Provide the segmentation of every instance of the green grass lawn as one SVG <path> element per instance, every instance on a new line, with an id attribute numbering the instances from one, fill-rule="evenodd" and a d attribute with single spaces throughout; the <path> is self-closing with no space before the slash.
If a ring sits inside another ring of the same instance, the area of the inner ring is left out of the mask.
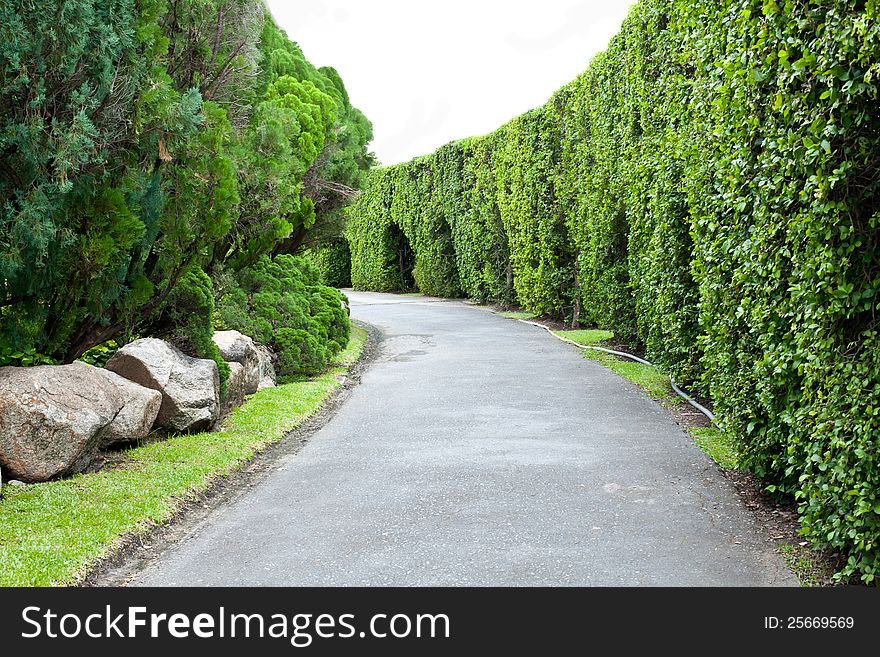
<path id="1" fill-rule="evenodd" d="M 128 450 L 121 465 L 96 473 L 22 487 L 4 486 L 0 506 L 0 586 L 44 586 L 74 583 L 124 535 L 144 531 L 170 517 L 187 500 L 206 490 L 213 480 L 233 473 L 263 448 L 278 441 L 314 413 L 341 384 L 339 379 L 360 356 L 367 339 L 366 330 L 353 325 L 349 345 L 329 371 L 317 377 L 260 391 L 230 415 L 219 432 L 180 436 Z"/>
<path id="2" fill-rule="evenodd" d="M 613 331 L 594 329 L 583 329 L 581 330 L 576 330 L 554 331 L 553 333 L 558 336 L 586 346 L 593 345 L 599 345 L 601 342 L 612 339 L 614 335 Z"/>
<path id="3" fill-rule="evenodd" d="M 739 451 L 729 436 L 716 427 L 693 427 L 687 430 L 693 437 L 697 445 L 704 451 L 720 466 L 725 469 L 738 469 L 740 458 Z"/>
<path id="4" fill-rule="evenodd" d="M 535 314 L 523 311 L 502 311 L 497 314 L 506 318 L 522 320 L 528 320 L 537 317 Z"/>
<path id="5" fill-rule="evenodd" d="M 652 398 L 661 400 L 664 405 L 683 405 L 687 403 L 675 394 L 670 384 L 669 377 L 657 368 L 599 351 L 584 348 L 583 353 L 584 357 L 596 361 L 644 389 Z M 715 427 L 692 427 L 687 429 L 697 445 L 705 452 L 721 467 L 727 469 L 737 469 L 740 458 L 736 447 L 731 438 Z M 554 334 L 585 346 L 602 346 L 602 342 L 613 338 L 613 332 L 600 330 L 573 330 L 571 331 L 555 331 Z"/>
<path id="6" fill-rule="evenodd" d="M 583 349 L 584 357 L 596 361 L 646 390 L 653 398 L 664 399 L 673 394 L 669 379 L 665 374 L 655 367 L 632 361 L 607 353 L 590 349 Z M 585 346 L 603 346 L 601 343 L 614 337 L 613 331 L 591 329 L 583 330 L 553 331 L 555 335 L 559 336 Z"/>
<path id="7" fill-rule="evenodd" d="M 599 362 L 606 367 L 643 388 L 652 398 L 664 400 L 674 393 L 669 378 L 662 372 L 655 367 L 632 361 L 626 360 L 611 354 L 590 350 L 585 350 L 585 357 Z"/>

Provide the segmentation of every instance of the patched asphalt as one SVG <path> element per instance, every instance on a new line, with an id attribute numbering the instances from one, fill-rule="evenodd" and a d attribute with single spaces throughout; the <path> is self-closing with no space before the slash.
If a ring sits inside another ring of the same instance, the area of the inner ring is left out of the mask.
<path id="1" fill-rule="evenodd" d="M 461 585 L 761 586 L 798 584 L 727 480 L 665 411 L 636 387 L 540 329 L 453 301 L 369 293 L 350 293 L 352 317 L 380 328 L 384 335 L 377 358 L 333 418 L 297 453 L 280 458 L 274 469 L 255 486 L 212 514 L 135 578 L 134 585 L 426 586 Z"/>

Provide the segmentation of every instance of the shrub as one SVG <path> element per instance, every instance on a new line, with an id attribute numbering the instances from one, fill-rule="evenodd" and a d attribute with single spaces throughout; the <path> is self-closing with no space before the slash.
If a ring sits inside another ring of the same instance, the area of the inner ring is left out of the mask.
<path id="1" fill-rule="evenodd" d="M 95 346 L 84 353 L 78 360 L 82 361 L 95 367 L 104 367 L 110 359 L 120 348 L 119 342 L 112 340 L 105 343 Z"/>
<path id="2" fill-rule="evenodd" d="M 423 197 L 442 198 L 441 190 L 436 187 L 438 175 L 434 163 L 428 158 L 420 158 L 404 165 L 379 170 L 369 179 L 371 193 L 363 196 L 352 204 L 353 212 L 364 220 L 350 227 L 347 234 L 352 250 L 352 283 L 355 288 L 388 291 L 408 290 L 415 286 L 426 295 L 457 297 L 461 291 L 449 219 L 439 204 L 421 202 Z"/>
<path id="3" fill-rule="evenodd" d="M 408 289 L 403 271 L 400 244 L 394 235 L 401 230 L 392 220 L 390 212 L 391 186 L 391 168 L 381 168 L 372 170 L 365 184 L 365 191 L 349 207 L 349 216 L 353 218 L 346 230 L 346 237 L 352 252 L 352 284 L 355 289 L 388 292 Z"/>
<path id="4" fill-rule="evenodd" d="M 224 328 L 237 330 L 272 348 L 278 356 L 278 373 L 280 377 L 312 374 L 322 371 L 334 356 L 342 350 L 348 342 L 350 325 L 347 314 L 342 306 L 344 296 L 339 291 L 320 284 L 320 274 L 316 267 L 305 259 L 287 255 L 279 255 L 274 258 L 264 257 L 251 267 L 241 270 L 227 286 L 220 299 L 218 316 L 220 325 Z"/>
<path id="5" fill-rule="evenodd" d="M 340 213 L 373 160 L 366 147 L 373 133 L 369 121 L 351 104 L 337 71 L 315 68 L 275 24 L 262 0 L 81 0 L 0 3 L 0 362 L 33 363 L 31 352 L 57 362 L 71 362 L 95 346 L 131 333 L 152 334 L 157 316 L 167 325 L 170 316 L 159 312 L 187 271 L 199 266 L 210 275 L 247 266 L 266 253 L 296 249 L 313 230 L 323 238 L 340 235 Z"/>

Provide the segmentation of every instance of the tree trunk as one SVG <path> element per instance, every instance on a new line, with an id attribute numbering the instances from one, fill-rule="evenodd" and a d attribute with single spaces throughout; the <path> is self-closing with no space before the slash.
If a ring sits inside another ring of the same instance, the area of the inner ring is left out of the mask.
<path id="1" fill-rule="evenodd" d="M 103 327 L 97 326 L 92 322 L 86 327 L 81 327 L 73 341 L 72 341 L 64 358 L 64 362 L 68 364 L 73 362 L 79 358 L 87 351 L 93 347 L 103 343 L 116 337 L 121 334 L 125 327 L 123 323 L 118 323 Z"/>

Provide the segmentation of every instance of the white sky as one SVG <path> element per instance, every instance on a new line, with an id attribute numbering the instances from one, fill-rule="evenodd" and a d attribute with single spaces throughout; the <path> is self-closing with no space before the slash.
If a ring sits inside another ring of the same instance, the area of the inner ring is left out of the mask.
<path id="1" fill-rule="evenodd" d="M 444 0 L 429 2 L 410 0 L 266 0 L 279 25 L 302 47 L 306 56 L 315 66 L 333 65 L 343 78 L 353 104 L 364 112 L 374 125 L 375 137 L 372 148 L 383 164 L 394 164 L 431 151 L 452 140 L 487 133 L 521 113 L 544 103 L 555 90 L 576 77 L 617 31 L 633 0 Z"/>

